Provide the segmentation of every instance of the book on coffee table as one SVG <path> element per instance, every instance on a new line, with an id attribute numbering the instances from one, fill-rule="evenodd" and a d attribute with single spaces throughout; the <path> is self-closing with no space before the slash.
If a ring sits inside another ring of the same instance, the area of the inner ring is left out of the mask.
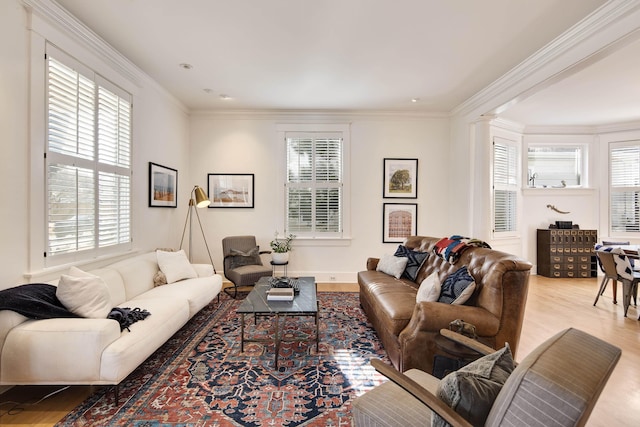
<path id="1" fill-rule="evenodd" d="M 272 288 L 267 291 L 267 300 L 272 301 L 292 301 L 294 298 L 294 288 Z"/>

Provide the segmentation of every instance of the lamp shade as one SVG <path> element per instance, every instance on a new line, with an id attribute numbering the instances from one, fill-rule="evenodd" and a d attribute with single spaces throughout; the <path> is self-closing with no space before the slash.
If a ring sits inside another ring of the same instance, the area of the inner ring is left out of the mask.
<path id="1" fill-rule="evenodd" d="M 210 205 L 210 201 L 201 187 L 197 186 L 195 186 L 194 191 L 195 192 L 196 206 L 199 208 L 206 207 Z"/>

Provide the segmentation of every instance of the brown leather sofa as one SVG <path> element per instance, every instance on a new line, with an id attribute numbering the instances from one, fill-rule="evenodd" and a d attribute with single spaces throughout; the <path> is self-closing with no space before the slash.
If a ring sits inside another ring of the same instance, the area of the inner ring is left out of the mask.
<path id="1" fill-rule="evenodd" d="M 451 320 L 460 319 L 475 325 L 479 341 L 493 348 L 501 348 L 508 341 L 515 356 L 520 336 L 527 294 L 531 263 L 507 253 L 480 247 L 469 247 L 464 250 L 455 264 L 451 264 L 433 252 L 434 245 L 441 239 L 433 237 L 411 236 L 403 243 L 408 249 L 430 253 L 418 272 L 415 282 L 405 279 L 398 279 L 376 270 L 379 258 L 368 258 L 366 271 L 358 272 L 361 304 L 369 320 L 373 325 L 393 365 L 401 372 L 415 368 L 432 373 L 434 356 L 438 354 L 448 356 L 436 346 L 435 339 L 440 329 L 447 328 Z M 416 303 L 416 294 L 421 282 L 435 270 L 441 280 L 465 265 L 476 282 L 476 288 L 471 298 L 463 305 L 453 305 L 436 302 L 426 302 Z"/>

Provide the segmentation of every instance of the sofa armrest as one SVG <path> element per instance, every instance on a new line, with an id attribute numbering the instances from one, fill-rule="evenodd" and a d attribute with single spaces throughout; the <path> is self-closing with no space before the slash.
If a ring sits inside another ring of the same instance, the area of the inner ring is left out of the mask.
<path id="1" fill-rule="evenodd" d="M 379 258 L 375 258 L 371 257 L 367 259 L 366 267 L 368 271 L 375 271 L 377 267 L 379 260 Z"/>
<path id="2" fill-rule="evenodd" d="M 483 356 L 493 353 L 496 350 L 492 348 L 481 343 L 476 340 L 463 335 L 448 329 L 443 328 L 439 332 L 442 336 L 473 351 L 474 351 Z"/>
<path id="3" fill-rule="evenodd" d="M 192 264 L 193 267 L 198 275 L 198 277 L 208 277 L 213 275 L 214 273 L 214 269 L 212 265 L 210 264 Z"/>
<path id="4" fill-rule="evenodd" d="M 478 336 L 493 336 L 497 334 L 500 326 L 500 319 L 482 307 L 472 306 L 446 304 L 437 302 L 422 302 L 416 304 L 410 322 L 400 334 L 401 338 L 415 335 L 422 331 L 429 332 L 438 332 L 442 329 L 448 329 L 450 322 L 457 319 L 461 319 L 474 325 Z"/>

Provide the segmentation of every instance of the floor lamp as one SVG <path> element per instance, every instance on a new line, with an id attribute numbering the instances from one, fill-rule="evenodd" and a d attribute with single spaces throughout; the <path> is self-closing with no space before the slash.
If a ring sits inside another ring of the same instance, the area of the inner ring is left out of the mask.
<path id="1" fill-rule="evenodd" d="M 216 272 L 215 267 L 211 255 L 200 219 L 198 212 L 198 208 L 201 208 L 209 206 L 210 202 L 203 189 L 196 185 L 190 193 L 189 206 L 180 244 L 180 249 L 182 249 L 183 242 L 188 223 L 189 227 L 189 261 L 192 262 L 192 232 L 193 212 L 195 212 L 196 216 L 211 263 L 215 274 Z"/>

